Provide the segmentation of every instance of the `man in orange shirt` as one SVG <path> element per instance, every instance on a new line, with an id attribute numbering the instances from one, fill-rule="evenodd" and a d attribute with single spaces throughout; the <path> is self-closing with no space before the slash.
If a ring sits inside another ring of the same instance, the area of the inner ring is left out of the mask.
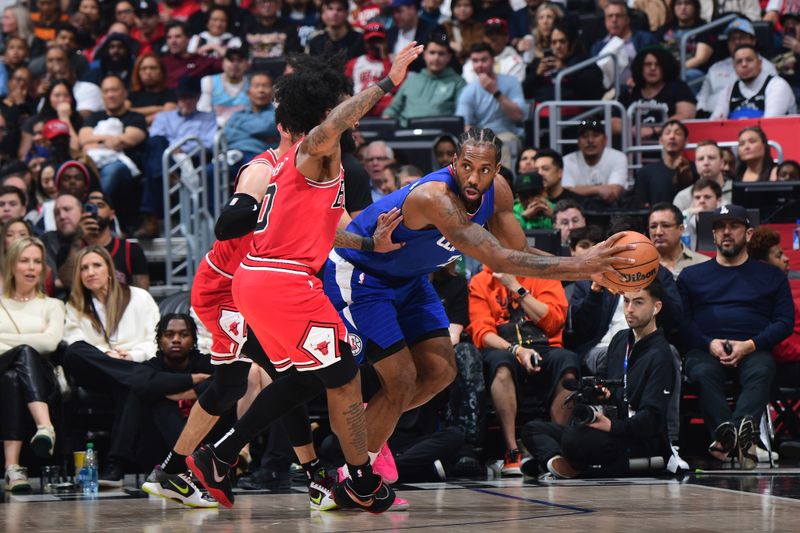
<path id="1" fill-rule="evenodd" d="M 495 409 L 499 418 L 507 450 L 501 475 L 520 475 L 521 454 L 516 443 L 517 394 L 528 378 L 550 406 L 550 418 L 554 422 L 565 426 L 571 420 L 572 408 L 563 404 L 569 393 L 562 385 L 565 380 L 578 378 L 580 364 L 578 356 L 574 353 L 563 349 L 562 335 L 568 304 L 561 282 L 494 273 L 485 267 L 483 271 L 473 277 L 470 282 L 469 310 L 470 322 L 469 329 L 475 344 L 483 353 L 485 373 Z"/>

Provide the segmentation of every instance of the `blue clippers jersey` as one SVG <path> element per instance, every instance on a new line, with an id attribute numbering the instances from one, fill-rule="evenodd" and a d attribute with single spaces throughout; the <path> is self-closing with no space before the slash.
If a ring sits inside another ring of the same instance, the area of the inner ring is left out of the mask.
<path id="1" fill-rule="evenodd" d="M 398 250 L 388 253 L 367 252 L 351 249 L 336 248 L 336 253 L 344 259 L 365 271 L 382 278 L 408 279 L 433 272 L 457 259 L 461 254 L 436 228 L 424 230 L 410 230 L 402 222 L 394 231 L 392 235 L 394 242 L 405 242 L 404 246 Z M 407 197 L 412 190 L 425 183 L 434 181 L 445 182 L 454 193 L 458 194 L 458 185 L 448 166 L 432 173 L 382 198 L 359 214 L 347 227 L 348 231 L 363 236 L 372 236 L 377 225 L 377 217 L 395 207 L 401 210 Z M 469 218 L 474 222 L 482 226 L 492 217 L 494 209 L 494 184 L 484 194 L 478 211 Z"/>

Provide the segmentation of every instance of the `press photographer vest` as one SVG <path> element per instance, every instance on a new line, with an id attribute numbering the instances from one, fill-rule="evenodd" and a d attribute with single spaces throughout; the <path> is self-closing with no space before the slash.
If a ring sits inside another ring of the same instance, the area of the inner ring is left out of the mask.
<path id="1" fill-rule="evenodd" d="M 766 88 L 774 76 L 768 75 L 760 90 L 756 94 L 749 98 L 744 97 L 740 90 L 741 81 L 738 81 L 734 84 L 729 103 L 729 110 L 728 119 L 755 118 L 760 118 L 764 116 L 766 94 Z"/>

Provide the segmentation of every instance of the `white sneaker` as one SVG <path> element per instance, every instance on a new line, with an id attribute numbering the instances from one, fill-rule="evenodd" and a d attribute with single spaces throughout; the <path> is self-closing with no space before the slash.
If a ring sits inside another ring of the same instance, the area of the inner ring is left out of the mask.
<path id="1" fill-rule="evenodd" d="M 759 463 L 770 463 L 770 453 L 766 450 L 757 445 L 756 451 L 756 455 Z M 779 461 L 779 454 L 772 450 L 771 455 L 773 461 Z"/>
<path id="2" fill-rule="evenodd" d="M 219 504 L 209 496 L 204 495 L 186 472 L 175 475 L 164 472 L 160 466 L 156 466 L 142 486 L 142 490 L 150 495 L 160 497 L 193 508 L 217 508 Z"/>
<path id="3" fill-rule="evenodd" d="M 37 456 L 43 458 L 52 458 L 56 436 L 53 426 L 37 426 L 37 430 L 30 442 L 32 449 Z"/>
<path id="4" fill-rule="evenodd" d="M 671 445 L 671 452 L 672 452 L 667 465 L 667 470 L 671 473 L 676 474 L 679 470 L 684 471 L 689 471 L 690 467 L 688 463 L 680 457 L 679 452 L 679 447 L 675 445 Z"/>
<path id="5" fill-rule="evenodd" d="M 14 493 L 31 491 L 31 486 L 28 479 L 27 473 L 27 469 L 16 464 L 12 464 L 7 467 L 5 471 L 5 491 Z"/>

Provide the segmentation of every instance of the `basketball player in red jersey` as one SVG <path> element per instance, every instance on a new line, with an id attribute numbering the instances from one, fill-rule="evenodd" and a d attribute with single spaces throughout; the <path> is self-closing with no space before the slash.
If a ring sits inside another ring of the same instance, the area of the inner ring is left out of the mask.
<path id="1" fill-rule="evenodd" d="M 227 475 L 240 449 L 263 428 L 265 420 L 275 420 L 290 409 L 311 399 L 323 386 L 327 393 L 331 426 L 339 438 L 351 477 L 334 487 L 334 499 L 341 508 L 362 508 L 371 512 L 384 512 L 394 502 L 394 491 L 372 472 L 366 447 L 367 437 L 358 369 L 349 346 L 341 319 L 325 296 L 320 282 L 314 275 L 327 259 L 343 209 L 344 193 L 338 139 L 386 93 L 403 80 L 408 66 L 423 50 L 412 42 L 398 54 L 387 79 L 336 106 L 324 121 L 299 140 L 276 164 L 271 182 L 258 208 L 258 198 L 246 193 L 235 194 L 217 221 L 217 237 L 234 237 L 255 227 L 252 247 L 233 279 L 233 295 L 237 304 L 277 369 L 287 373 L 264 389 L 247 412 L 215 446 L 204 446 L 187 459 L 188 465 L 197 478 L 222 505 L 232 506 L 233 496 Z M 293 136 L 309 130 L 308 109 L 334 101 L 342 91 L 330 94 L 336 78 L 348 83 L 342 73 L 331 68 L 296 72 L 281 78 L 276 87 L 276 118 Z M 360 243 L 363 250 L 374 245 L 369 238 Z"/>
<path id="2" fill-rule="evenodd" d="M 253 234 L 249 233 L 244 236 L 228 240 L 217 240 L 199 266 L 192 285 L 191 305 L 197 316 L 212 336 L 211 361 L 218 367 L 208 388 L 200 395 L 178 440 L 162 465 L 157 466 L 141 487 L 145 492 L 181 503 L 190 507 L 217 507 L 219 503 L 203 496 L 187 474 L 185 457 L 193 452 L 215 425 L 221 415 L 232 407 L 245 392 L 251 360 L 255 361 L 273 377 L 277 377 L 274 369 L 254 336 L 248 336 L 246 322 L 236 307 L 231 291 L 233 274 L 250 248 Z M 307 412 L 304 405 L 296 408 L 282 420 L 297 457 L 307 470 L 311 510 L 327 510 L 335 507 L 329 492 L 324 470 L 319 466 L 311 439 Z M 292 137 L 278 124 L 282 142 L 276 150 L 268 149 L 241 168 L 234 184 L 235 191 L 252 190 L 261 197 L 265 192 L 277 160 L 293 145 Z M 381 252 L 396 249 L 399 245 L 392 243 L 389 235 L 400 222 L 399 211 L 384 214 L 374 235 L 375 250 Z M 337 232 L 336 245 L 352 243 L 352 235 L 342 241 Z M 339 227 L 345 227 L 350 219 L 345 212 Z M 239 361 L 247 364 L 232 364 Z"/>

